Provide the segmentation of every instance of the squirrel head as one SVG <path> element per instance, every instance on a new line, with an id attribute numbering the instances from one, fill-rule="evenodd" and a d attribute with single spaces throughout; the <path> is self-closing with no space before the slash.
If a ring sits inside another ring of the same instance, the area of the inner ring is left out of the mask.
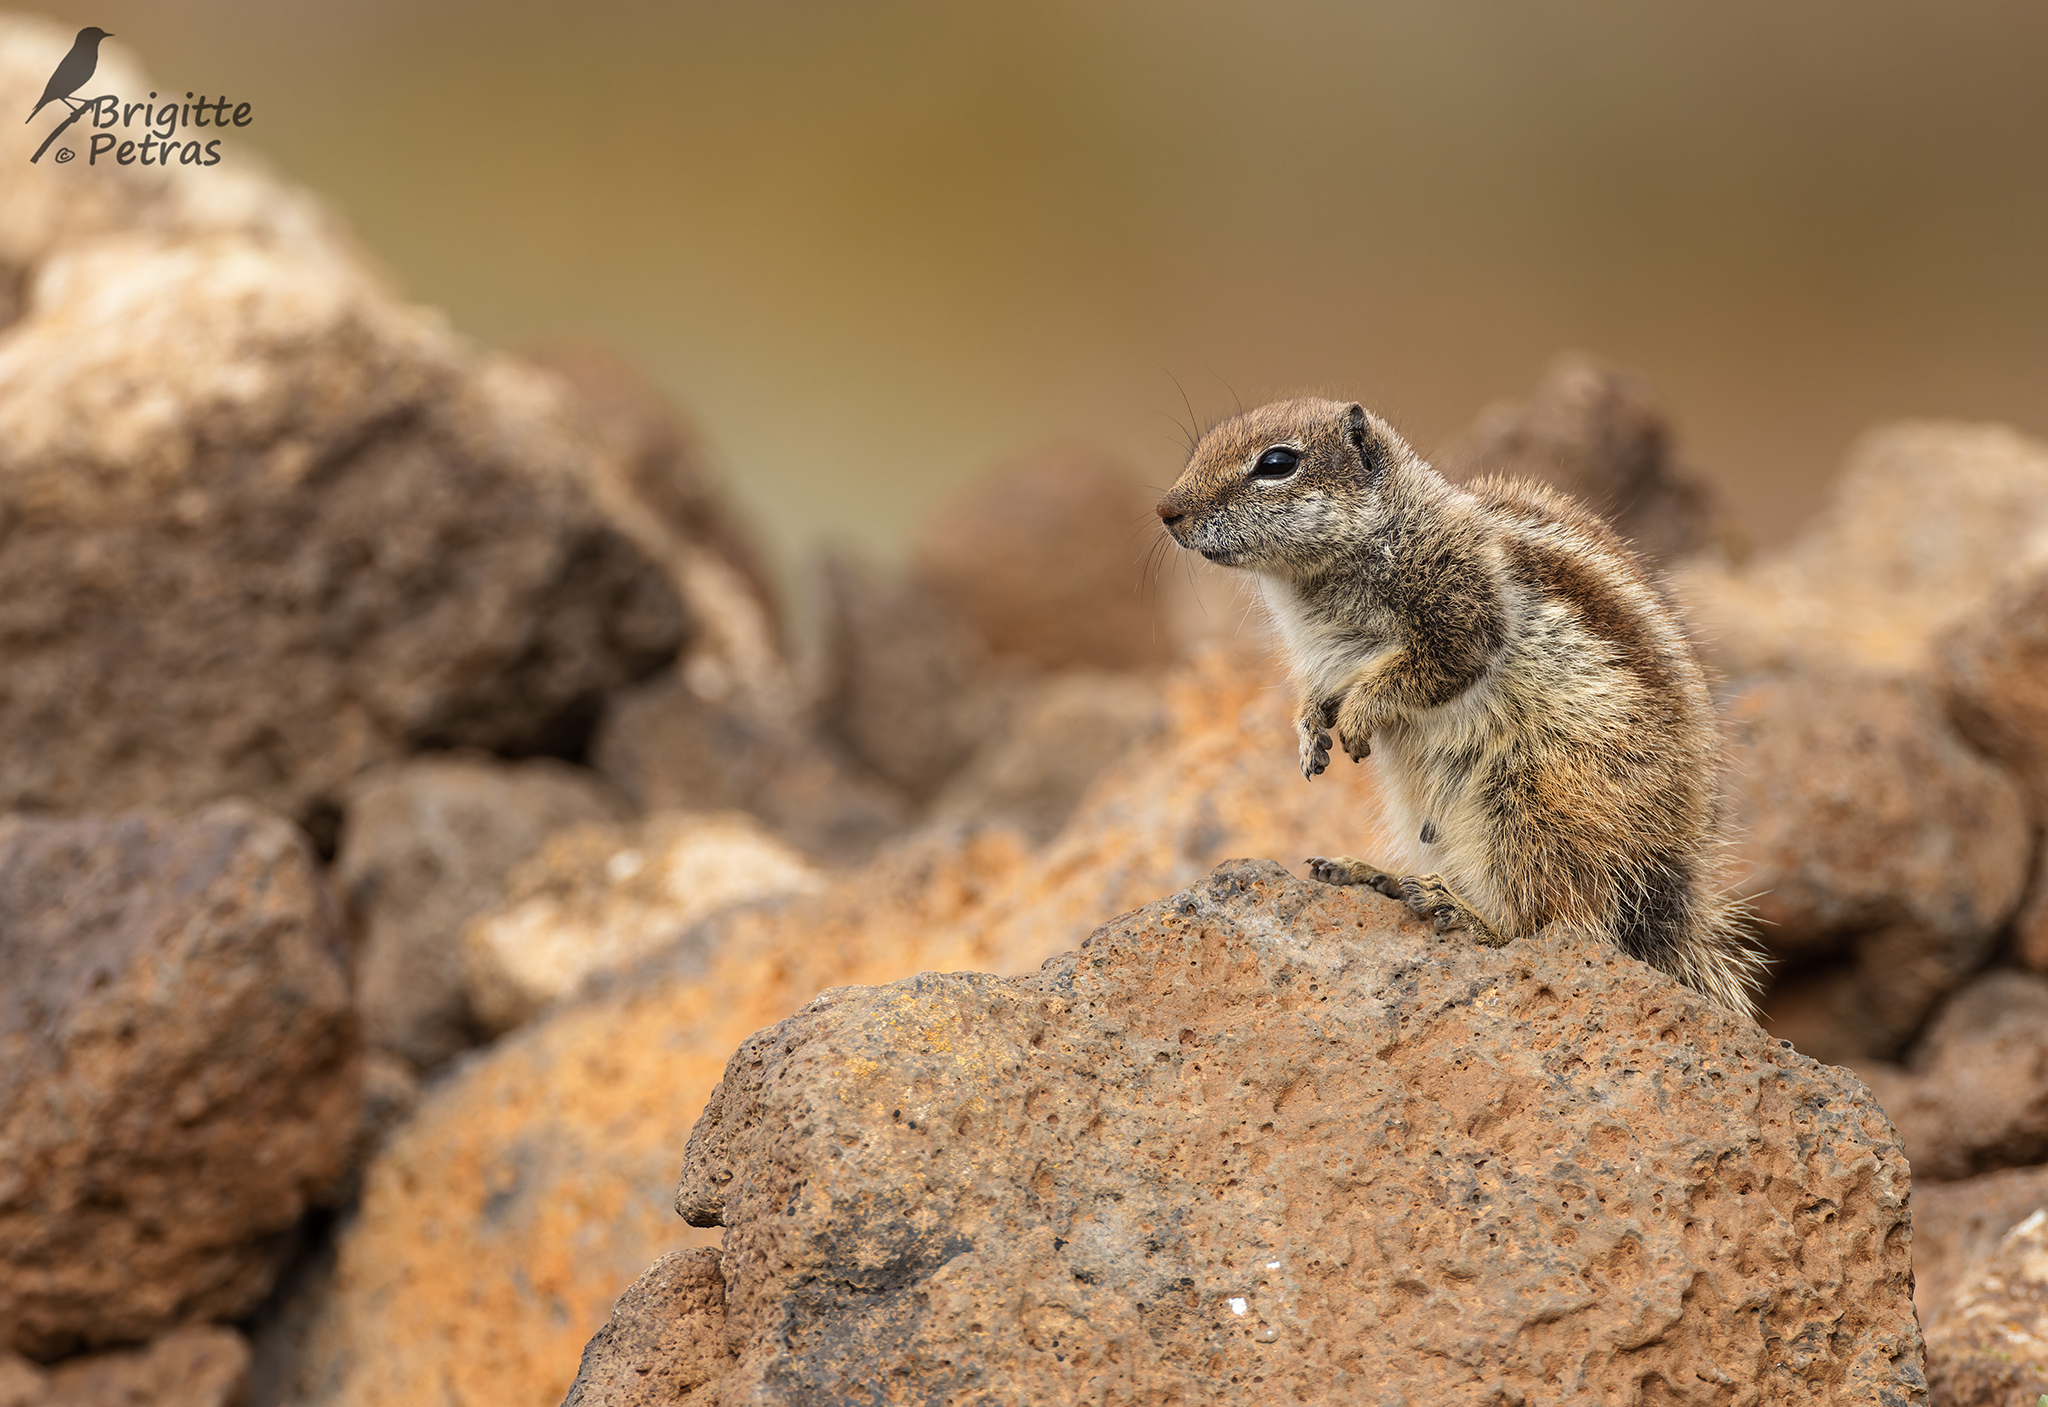
<path id="1" fill-rule="evenodd" d="M 1222 565 L 1287 576 L 1313 572 L 1346 549 L 1379 536 L 1391 525 L 1393 506 L 1390 495 L 1397 472 L 1419 462 L 1411 449 L 1387 423 L 1356 403 L 1304 398 L 1266 404 L 1222 422 L 1203 434 L 1181 475 L 1155 509 L 1175 541 Z"/>

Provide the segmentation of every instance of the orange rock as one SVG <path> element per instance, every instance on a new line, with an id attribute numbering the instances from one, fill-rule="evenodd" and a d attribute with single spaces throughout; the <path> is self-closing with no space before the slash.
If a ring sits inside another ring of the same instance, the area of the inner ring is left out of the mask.
<path id="1" fill-rule="evenodd" d="M 714 1396 L 724 1402 L 1337 1403 L 1625 1402 L 1908 1403 L 1919 1383 L 1920 1341 L 1910 1296 L 1908 1168 L 1887 1120 L 1852 1075 L 1782 1048 L 1756 1027 L 1593 938 L 1545 932 L 1498 951 L 1437 934 L 1379 894 L 1306 882 L 1265 861 L 1233 860 L 1193 887 L 1122 916 L 1025 978 L 926 973 L 877 988 L 837 988 L 740 1046 L 685 1151 L 676 1202 L 694 1224 L 722 1224 L 722 1330 L 664 1354 L 622 1317 L 584 1363 L 584 1386 L 628 1384 L 628 1369 L 668 1364 L 701 1382 L 705 1339 L 728 1353 Z M 674 1400 L 631 1390 L 599 1399 L 614 1407 Z"/>
<path id="2" fill-rule="evenodd" d="M 1060 838 L 1035 856 L 1012 830 L 933 828 L 893 847 L 875 864 L 820 895 L 730 917 L 702 974 L 660 977 L 549 1016 L 469 1064 L 434 1092 L 370 1165 L 359 1214 L 341 1237 L 337 1275 L 314 1316 L 297 1374 L 299 1403 L 413 1404 L 426 1383 L 452 1403 L 553 1407 L 568 1387 L 583 1347 L 623 1289 L 663 1253 L 716 1240 L 677 1221 L 670 1203 L 681 1148 L 734 1047 L 830 986 L 882 983 L 924 969 L 1029 972 L 1112 916 L 1188 885 L 1230 854 L 1299 856 L 1335 849 L 1370 853 L 1359 827 L 1373 797 L 1369 768 L 1345 768 L 1306 784 L 1295 770 L 1286 695 L 1270 662 L 1242 653 L 1211 652 L 1171 676 L 1167 735 L 1099 782 Z"/>
<path id="3" fill-rule="evenodd" d="M 2048 978 L 2008 969 L 1993 969 L 1957 993 L 1932 1019 L 1905 1068 L 1877 1062 L 1861 1062 L 1856 1066 L 1895 1123 L 1918 1179 L 1956 1180 L 2003 1168 L 2033 1165 L 2048 1159 Z"/>
<path id="4" fill-rule="evenodd" d="M 2025 887 L 2031 850 L 2024 795 L 2012 774 L 1971 747 L 1950 727 L 1932 690 L 1921 680 L 1846 670 L 1798 670 L 1752 682 L 1728 700 L 1732 798 L 1741 828 L 1742 893 L 1753 894 L 1759 935 L 1777 956 L 1796 960 L 1846 950 L 1849 965 L 1804 972 L 1766 1000 L 1775 1020 L 1803 1003 L 1807 1012 L 1781 1031 L 1818 1058 L 1838 1062 L 1860 1056 L 1894 1057 L 1937 1002 L 1986 964 Z"/>
<path id="5" fill-rule="evenodd" d="M 1931 644 L 1958 617 L 1983 605 L 2013 566 L 2048 542 L 2048 447 L 1999 425 L 1911 422 L 1871 430 L 1854 445 L 1826 509 L 1796 540 L 1738 569 L 1699 559 L 1678 570 L 1675 583 L 1708 661 L 1734 679 L 1793 663 L 1848 664 L 1892 673 L 1925 670 Z"/>

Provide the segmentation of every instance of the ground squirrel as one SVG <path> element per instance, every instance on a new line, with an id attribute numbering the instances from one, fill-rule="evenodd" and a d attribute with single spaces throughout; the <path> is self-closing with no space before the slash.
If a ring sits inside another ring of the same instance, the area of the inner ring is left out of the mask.
<path id="1" fill-rule="evenodd" d="M 1327 767 L 1332 739 L 1356 762 L 1377 749 L 1389 825 L 1411 848 L 1402 876 L 1350 857 L 1309 859 L 1312 876 L 1330 883 L 1362 883 L 1403 901 L 1442 930 L 1462 929 L 1491 947 L 1557 923 L 1598 934 L 1726 1007 L 1751 1015 L 1765 960 L 1744 934 L 1742 909 L 1720 886 L 1726 834 L 1718 797 L 1719 733 L 1704 675 L 1672 605 L 1643 563 L 1596 513 L 1541 485 L 1496 477 L 1452 487 L 1383 421 L 1356 404 L 1301 398 L 1262 406 L 1206 432 L 1157 512 L 1176 541 L 1220 564 L 1253 572 L 1292 663 L 1300 768 L 1310 780 Z"/>

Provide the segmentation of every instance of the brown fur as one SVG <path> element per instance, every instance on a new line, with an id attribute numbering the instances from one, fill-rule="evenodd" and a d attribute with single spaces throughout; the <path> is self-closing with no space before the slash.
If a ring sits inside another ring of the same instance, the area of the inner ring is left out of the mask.
<path id="1" fill-rule="evenodd" d="M 1496 945 L 1556 923 L 1594 932 L 1729 1007 L 1751 1013 L 1763 959 L 1743 933 L 1743 911 L 1721 889 L 1726 827 L 1715 792 L 1720 740 L 1704 676 L 1662 585 L 1606 522 L 1580 504 L 1539 484 L 1490 477 L 1461 490 L 1442 480 L 1387 424 L 1355 404 L 1302 399 L 1262 406 L 1210 430 L 1157 510 L 1176 540 L 1222 564 L 1253 572 L 1288 650 L 1299 693 L 1297 741 L 1305 777 L 1325 770 L 1332 740 L 1357 761 L 1378 750 L 1390 820 L 1412 852 L 1405 876 L 1347 857 L 1310 861 L 1317 878 L 1380 887 L 1439 922 Z"/>

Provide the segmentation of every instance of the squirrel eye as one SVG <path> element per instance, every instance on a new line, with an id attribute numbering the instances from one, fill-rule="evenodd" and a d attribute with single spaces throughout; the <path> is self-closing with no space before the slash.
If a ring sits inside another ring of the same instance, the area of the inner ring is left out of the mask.
<path id="1" fill-rule="evenodd" d="M 1264 452 L 1258 459 L 1250 471 L 1250 478 L 1262 480 L 1277 480 L 1286 478 L 1295 472 L 1299 463 L 1299 454 L 1290 448 L 1282 447 L 1273 447 Z"/>

